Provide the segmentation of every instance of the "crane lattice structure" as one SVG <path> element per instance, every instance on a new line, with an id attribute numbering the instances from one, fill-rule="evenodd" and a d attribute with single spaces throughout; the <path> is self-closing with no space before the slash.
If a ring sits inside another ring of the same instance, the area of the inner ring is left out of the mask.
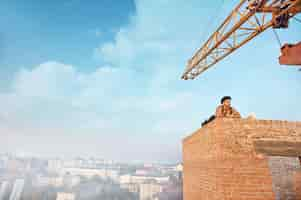
<path id="1" fill-rule="evenodd" d="M 183 80 L 193 79 L 206 70 L 251 40 L 259 34 L 271 27 L 275 29 L 278 28 L 287 28 L 288 26 L 289 20 L 297 14 L 301 12 L 301 0 L 241 0 L 239 4 L 234 8 L 230 14 L 218 28 L 209 38 L 204 44 L 193 56 L 188 62 L 182 77 Z"/>

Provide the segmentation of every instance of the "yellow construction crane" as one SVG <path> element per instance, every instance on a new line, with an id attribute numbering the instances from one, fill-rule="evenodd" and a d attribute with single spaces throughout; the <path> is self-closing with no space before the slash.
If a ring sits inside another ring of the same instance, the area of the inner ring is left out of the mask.
<path id="1" fill-rule="evenodd" d="M 301 12 L 301 0 L 241 0 L 239 4 L 234 8 L 230 14 L 225 20 L 203 45 L 193 56 L 189 61 L 182 76 L 183 80 L 193 79 L 200 74 L 212 66 L 255 37 L 269 28 L 279 29 L 280 28 L 288 28 L 289 20 L 297 14 Z M 301 42 L 297 44 L 290 44 L 284 45 L 281 49 L 282 55 L 279 59 L 280 64 L 301 65 Z"/>

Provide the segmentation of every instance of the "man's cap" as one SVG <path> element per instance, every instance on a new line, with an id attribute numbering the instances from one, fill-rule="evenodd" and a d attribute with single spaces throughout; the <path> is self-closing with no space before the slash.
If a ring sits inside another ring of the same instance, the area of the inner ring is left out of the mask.
<path id="1" fill-rule="evenodd" d="M 231 100 L 232 99 L 231 96 L 224 96 L 221 100 L 221 104 L 226 100 Z"/>

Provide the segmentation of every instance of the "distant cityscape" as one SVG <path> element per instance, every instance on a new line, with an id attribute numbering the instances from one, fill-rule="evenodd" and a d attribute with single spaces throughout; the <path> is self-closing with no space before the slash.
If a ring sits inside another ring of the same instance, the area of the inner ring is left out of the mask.
<path id="1" fill-rule="evenodd" d="M 28 156 L 5 153 L 0 155 L 0 200 L 94 200 L 98 199 L 107 200 L 182 200 L 182 172 L 183 168 L 181 163 L 169 164 L 129 163 L 124 163 L 97 158 L 84 158 L 80 157 L 71 159 L 55 158 L 39 158 Z"/>

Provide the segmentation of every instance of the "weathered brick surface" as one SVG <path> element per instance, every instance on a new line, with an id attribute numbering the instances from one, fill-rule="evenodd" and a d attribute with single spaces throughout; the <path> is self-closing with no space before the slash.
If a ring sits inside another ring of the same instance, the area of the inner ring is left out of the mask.
<path id="1" fill-rule="evenodd" d="M 275 192 L 275 199 L 278 200 L 294 200 L 296 199 L 296 195 L 294 179 L 294 175 L 296 171 L 300 169 L 300 165 L 299 161 L 297 157 L 286 157 L 276 156 L 272 156 L 268 158 L 269 162 L 269 167 L 272 177 L 273 185 L 272 183 L 274 194 Z"/>
<path id="2" fill-rule="evenodd" d="M 301 169 L 297 171 L 294 174 L 294 188 L 296 196 L 296 200 L 301 200 Z"/>
<path id="3" fill-rule="evenodd" d="M 261 120 L 229 119 L 218 119 L 208 124 L 183 140 L 184 181 L 184 200 L 215 200 L 221 200 L 225 199 L 238 200 L 249 199 L 264 200 L 275 199 L 275 194 L 272 185 L 272 178 L 267 157 L 261 157 L 256 154 L 253 144 L 254 140 L 265 139 L 270 139 L 282 141 L 301 141 L 301 122 L 296 122 Z"/>

